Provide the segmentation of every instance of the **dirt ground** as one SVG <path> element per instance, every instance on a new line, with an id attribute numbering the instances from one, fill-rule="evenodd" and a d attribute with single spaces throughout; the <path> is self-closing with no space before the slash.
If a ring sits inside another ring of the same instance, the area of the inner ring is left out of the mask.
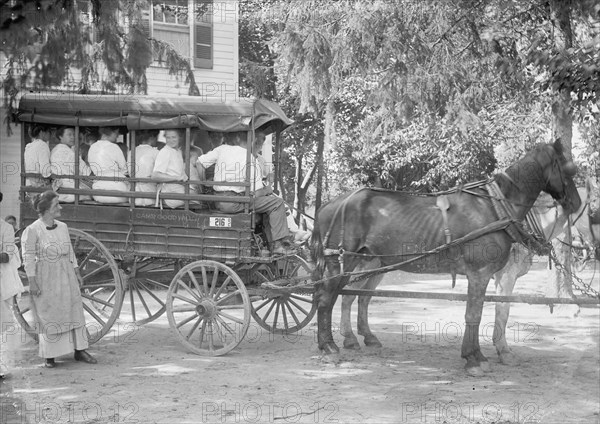
<path id="1" fill-rule="evenodd" d="M 75 362 L 69 357 L 60 358 L 57 369 L 44 369 L 37 355 L 37 345 L 26 336 L 14 335 L 11 343 L 16 343 L 16 363 L 11 378 L 2 383 L 1 423 L 436 423 L 600 423 L 600 312 L 598 308 L 582 308 L 575 317 L 573 307 L 557 308 L 551 315 L 548 306 L 513 305 L 507 337 L 521 364 L 511 367 L 499 364 L 491 339 L 494 319 L 494 304 L 487 304 L 484 309 L 481 342 L 483 352 L 490 360 L 493 371 L 479 378 L 466 375 L 460 353 L 464 317 L 464 303 L 450 301 L 373 298 L 370 312 L 371 327 L 385 347 L 376 349 L 363 347 L 361 351 L 342 350 L 338 356 L 322 357 L 317 349 L 315 321 L 298 333 L 287 337 L 270 335 L 253 324 L 244 340 L 234 352 L 222 357 L 200 357 L 185 351 L 170 330 L 165 316 L 143 327 L 122 324 L 89 350 L 100 361 L 96 366 Z M 449 292 L 451 288 L 449 277 L 394 273 L 388 275 L 380 288 L 386 289 Z M 518 294 L 544 294 L 547 271 L 540 265 L 517 283 Z M 466 293 L 466 281 L 460 278 L 454 291 Z M 339 322 L 339 301 L 335 310 L 335 320 Z M 338 333 L 334 336 L 339 346 L 343 340 Z"/>

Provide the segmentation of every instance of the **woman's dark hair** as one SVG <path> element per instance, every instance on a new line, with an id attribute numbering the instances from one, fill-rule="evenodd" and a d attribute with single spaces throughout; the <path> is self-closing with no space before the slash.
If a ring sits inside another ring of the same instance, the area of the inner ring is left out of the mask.
<path id="1" fill-rule="evenodd" d="M 49 127 L 45 125 L 39 124 L 35 124 L 30 127 L 29 132 L 30 136 L 33 138 L 37 138 L 41 132 L 47 132 L 49 131 Z"/>
<path id="2" fill-rule="evenodd" d="M 248 132 L 242 131 L 237 131 L 239 132 L 224 133 L 224 137 L 223 144 L 234 146 L 239 146 L 241 143 L 246 141 L 247 133 Z"/>
<path id="3" fill-rule="evenodd" d="M 0 203 L 3 199 L 3 195 L 1 191 L 0 194 Z"/>
<path id="4" fill-rule="evenodd" d="M 110 135 L 115 132 L 120 132 L 120 128 L 117 126 L 107 126 L 105 127 L 99 127 L 98 131 L 99 131 L 100 136 L 106 135 Z"/>
<path id="5" fill-rule="evenodd" d="M 141 144 L 146 142 L 153 138 L 158 138 L 160 131 L 158 130 L 141 130 L 136 132 L 136 135 L 138 144 Z"/>
<path id="6" fill-rule="evenodd" d="M 49 209 L 51 205 L 53 200 L 58 197 L 57 193 L 51 190 L 48 190 L 44 192 L 35 196 L 32 203 L 34 210 L 36 210 L 38 214 L 42 215 Z"/>
<path id="7" fill-rule="evenodd" d="M 56 136 L 60 139 L 63 135 L 65 130 L 68 129 L 75 129 L 72 127 L 64 126 L 60 126 L 56 131 Z"/>

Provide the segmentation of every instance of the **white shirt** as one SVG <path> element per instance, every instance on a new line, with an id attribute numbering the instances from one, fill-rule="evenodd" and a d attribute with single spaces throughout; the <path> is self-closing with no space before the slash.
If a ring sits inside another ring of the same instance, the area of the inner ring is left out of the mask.
<path id="1" fill-rule="evenodd" d="M 154 168 L 156 158 L 159 152 L 158 148 L 145 144 L 143 144 L 136 147 L 135 154 L 135 178 L 151 178 L 152 173 Z M 131 164 L 131 154 L 129 154 L 128 160 Z"/>
<path id="2" fill-rule="evenodd" d="M 57 145 L 52 149 L 50 158 L 52 166 L 53 173 L 61 175 L 75 175 L 75 155 L 74 148 L 61 143 Z M 79 176 L 90 176 L 90 167 L 79 157 Z M 75 188 L 74 179 L 60 179 L 61 186 Z"/>
<path id="3" fill-rule="evenodd" d="M 3 220 L 0 220 L 0 252 L 9 254 L 9 262 L 5 263 L 0 263 L 0 301 L 8 300 L 15 295 L 23 291 L 23 286 L 17 270 L 21 264 L 20 258 L 17 246 L 15 243 L 14 232 L 14 227 Z M 0 307 L 5 308 L 7 305 L 1 305 Z"/>
<path id="4" fill-rule="evenodd" d="M 101 139 L 92 144 L 89 150 L 88 155 L 89 166 L 95 175 L 106 177 L 117 177 L 122 178 L 126 177 L 127 171 L 127 166 L 123 153 L 117 144 L 110 141 Z"/>
<path id="5" fill-rule="evenodd" d="M 50 151 L 48 143 L 40 139 L 33 139 L 30 143 L 26 145 L 24 153 L 25 171 L 28 173 L 39 173 L 45 178 L 49 178 L 52 172 L 50 157 Z M 47 185 L 47 182 L 40 178 L 28 177 L 26 181 L 26 186 L 31 186 L 38 187 Z"/>
<path id="6" fill-rule="evenodd" d="M 197 162 L 206 168 L 215 165 L 214 181 L 219 182 L 246 182 L 247 149 L 241 146 L 221 145 L 209 152 L 200 156 Z M 250 167 L 251 165 L 251 191 L 255 191 L 263 187 L 262 178 L 262 173 L 260 166 L 255 158 L 251 158 Z M 244 192 L 245 187 L 240 186 L 214 185 L 215 191 L 234 191 L 239 193 Z"/>
<path id="7" fill-rule="evenodd" d="M 157 148 L 151 146 L 146 144 L 143 144 L 136 147 L 135 154 L 136 163 L 131 165 L 135 167 L 135 178 L 151 178 L 155 163 L 156 158 L 159 152 Z M 157 190 L 157 184 L 149 182 L 137 182 L 135 185 L 135 190 L 139 192 L 150 192 L 155 193 Z M 139 206 L 147 206 L 155 204 L 155 199 L 137 198 L 134 203 Z M 131 155 L 129 153 L 128 162 L 131 163 Z"/>
<path id="8" fill-rule="evenodd" d="M 186 179 L 183 157 L 182 156 L 181 150 L 172 148 L 166 144 L 157 154 L 153 170 L 159 172 L 172 176 L 174 180 L 181 180 Z"/>

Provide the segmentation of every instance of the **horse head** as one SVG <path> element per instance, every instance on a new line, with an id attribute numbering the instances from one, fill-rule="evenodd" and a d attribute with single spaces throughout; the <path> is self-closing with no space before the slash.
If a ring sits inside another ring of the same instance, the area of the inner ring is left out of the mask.
<path id="1" fill-rule="evenodd" d="M 558 138 L 553 145 L 548 144 L 540 146 L 536 160 L 542 166 L 542 175 L 544 187 L 543 190 L 552 196 L 563 208 L 567 213 L 571 213 L 579 209 L 581 205 L 581 200 L 574 182 L 573 178 L 577 171 L 575 164 L 564 156 L 564 149 L 560 140 Z"/>

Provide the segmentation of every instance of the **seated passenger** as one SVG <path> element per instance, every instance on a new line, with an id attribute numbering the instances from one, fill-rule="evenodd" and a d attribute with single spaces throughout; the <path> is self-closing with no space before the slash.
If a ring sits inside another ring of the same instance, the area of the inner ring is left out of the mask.
<path id="1" fill-rule="evenodd" d="M 295 249 L 289 240 L 290 234 L 287 223 L 285 204 L 281 198 L 273 195 L 271 187 L 263 185 L 263 173 L 260 169 L 255 156 L 251 157 L 251 192 L 255 195 L 251 207 L 255 212 L 265 214 L 263 222 L 272 253 L 279 254 L 293 253 Z M 238 133 L 237 139 L 227 138 L 222 145 L 199 157 L 197 167 L 202 180 L 207 168 L 215 164 L 215 181 L 230 182 L 246 182 L 247 146 L 246 132 Z M 229 186 L 224 184 L 214 186 L 215 194 L 220 195 L 243 195 L 246 189 L 241 186 Z M 242 203 L 216 202 L 217 209 L 227 213 L 235 213 L 242 212 L 246 206 Z"/>
<path id="2" fill-rule="evenodd" d="M 53 173 L 61 175 L 75 175 L 75 153 L 74 149 L 75 137 L 75 133 L 74 128 L 64 127 L 60 127 L 56 134 L 59 139 L 60 143 L 55 146 L 51 152 L 50 159 L 53 169 Z M 71 188 L 75 188 L 75 179 L 63 178 L 58 180 L 56 185 L 58 189 L 59 197 L 59 202 L 73 203 L 75 200 L 75 194 L 60 194 L 60 187 Z M 91 172 L 89 166 L 79 157 L 79 176 L 89 176 Z M 90 186 L 82 180 L 79 180 L 79 189 L 90 189 Z M 81 195 L 79 200 L 88 200 L 92 197 L 85 195 Z"/>
<path id="3" fill-rule="evenodd" d="M 185 173 L 184 162 L 181 150 L 181 145 L 185 135 L 184 130 L 176 129 L 168 129 L 164 131 L 166 144 L 159 152 L 156 158 L 154 168 L 152 174 L 152 178 L 162 183 L 160 190 L 163 193 L 185 193 L 184 185 L 175 183 L 173 181 L 180 181 L 184 182 L 188 180 L 188 176 Z M 184 205 L 184 201 L 176 199 L 165 199 L 164 204 L 171 208 L 176 208 Z"/>
<path id="4" fill-rule="evenodd" d="M 152 174 L 157 156 L 160 151 L 156 148 L 159 132 L 158 130 L 147 130 L 143 131 L 137 131 L 136 136 L 136 140 L 137 146 L 135 150 L 135 178 L 152 178 Z M 135 185 L 135 192 L 143 192 L 156 193 L 157 187 L 157 183 L 147 182 L 137 182 Z M 155 204 L 155 198 L 135 198 L 135 204 L 139 206 L 150 206 Z M 131 163 L 131 155 L 129 155 L 128 162 Z"/>
<path id="5" fill-rule="evenodd" d="M 196 167 L 196 163 L 199 157 L 203 153 L 201 149 L 195 146 L 191 146 L 190 153 L 190 161 L 189 159 L 190 167 L 190 180 L 196 181 L 200 180 L 200 176 L 198 171 Z M 197 184 L 190 184 L 190 194 L 197 194 L 199 188 Z"/>
<path id="6" fill-rule="evenodd" d="M 50 178 L 52 171 L 50 156 L 49 142 L 50 138 L 50 130 L 47 126 L 38 124 L 33 124 L 29 131 L 31 142 L 26 145 L 24 153 L 25 173 L 36 173 L 41 174 L 41 177 L 26 177 L 26 186 L 52 188 L 52 182 Z M 36 193 L 29 193 L 33 197 Z"/>
<path id="7" fill-rule="evenodd" d="M 91 169 L 96 176 L 116 178 L 113 180 L 95 180 L 92 186 L 93 190 L 114 190 L 127 192 L 129 189 L 129 182 L 117 180 L 118 179 L 127 177 L 127 167 L 125 158 L 122 151 L 116 143 L 119 135 L 119 127 L 100 127 L 100 139 L 91 145 L 88 154 L 89 165 Z M 117 203 L 122 203 L 127 201 L 127 197 L 99 196 L 94 195 L 93 199 L 99 202 L 112 204 Z"/>

